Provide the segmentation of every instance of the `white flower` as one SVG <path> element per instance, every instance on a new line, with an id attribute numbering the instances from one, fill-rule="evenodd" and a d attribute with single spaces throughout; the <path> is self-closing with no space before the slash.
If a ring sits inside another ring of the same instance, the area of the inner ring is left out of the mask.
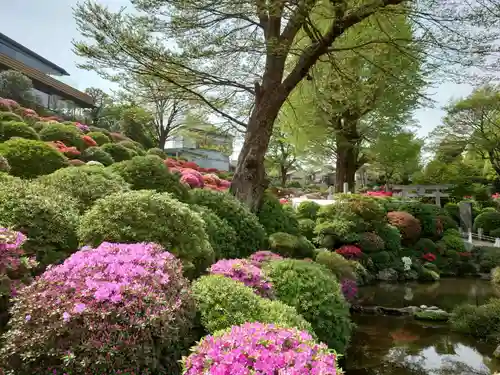
<path id="1" fill-rule="evenodd" d="M 403 257 L 401 258 L 404 266 L 404 271 L 409 271 L 411 269 L 412 261 L 410 257 Z"/>

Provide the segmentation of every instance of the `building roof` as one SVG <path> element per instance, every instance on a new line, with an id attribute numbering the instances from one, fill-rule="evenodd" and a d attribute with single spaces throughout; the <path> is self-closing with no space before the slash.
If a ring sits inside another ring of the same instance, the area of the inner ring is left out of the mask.
<path id="1" fill-rule="evenodd" d="M 59 81 L 52 77 L 36 69 L 30 67 L 25 64 L 6 55 L 0 53 L 0 66 L 4 66 L 10 69 L 17 70 L 32 79 L 35 88 L 46 87 L 50 88 L 50 91 L 56 93 L 65 99 L 69 99 L 83 107 L 90 107 L 94 106 L 94 100 L 88 95 L 64 83 Z"/>
<path id="2" fill-rule="evenodd" d="M 62 75 L 69 76 L 68 72 L 59 66 L 43 57 L 31 50 L 0 32 L 0 41 L 4 41 L 12 45 L 20 50 L 26 54 L 42 62 L 58 72 Z"/>

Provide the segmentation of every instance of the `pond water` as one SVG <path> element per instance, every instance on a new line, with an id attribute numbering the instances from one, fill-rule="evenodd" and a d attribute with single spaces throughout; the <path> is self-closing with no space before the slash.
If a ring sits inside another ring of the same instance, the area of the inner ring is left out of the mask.
<path id="1" fill-rule="evenodd" d="M 448 325 L 431 322 L 420 322 L 407 317 L 354 315 L 353 320 L 358 325 L 342 365 L 347 375 L 490 375 L 500 371 L 500 362 L 491 357 L 496 345 L 482 343 L 473 338 L 456 334 L 450 331 Z M 359 304 L 398 307 L 417 305 L 437 306 L 449 311 L 458 304 L 467 303 L 481 304 L 494 296 L 500 296 L 500 292 L 491 287 L 490 282 L 479 280 L 461 280 L 445 279 L 435 284 L 413 284 L 379 285 L 360 288 Z"/>

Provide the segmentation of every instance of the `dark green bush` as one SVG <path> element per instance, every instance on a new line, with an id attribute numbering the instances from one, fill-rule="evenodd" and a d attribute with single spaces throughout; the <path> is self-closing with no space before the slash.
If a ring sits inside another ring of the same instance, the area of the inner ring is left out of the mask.
<path id="1" fill-rule="evenodd" d="M 315 233 L 317 236 L 316 241 L 322 247 L 333 249 L 345 243 L 353 243 L 358 241 L 360 237 L 358 233 L 356 223 L 348 220 L 338 218 L 340 219 L 332 219 L 328 221 L 323 221 L 316 225 L 315 229 Z"/>
<path id="2" fill-rule="evenodd" d="M 495 229 L 491 230 L 489 235 L 492 237 L 496 238 L 500 238 L 500 228 Z"/>
<path id="3" fill-rule="evenodd" d="M 278 298 L 287 305 L 295 307 L 300 314 L 311 324 L 320 341 L 327 343 L 330 348 L 342 354 L 349 340 L 352 328 L 349 313 L 349 307 L 343 296 L 338 282 L 333 274 L 323 266 L 317 263 L 297 260 L 283 260 L 268 263 L 265 267 L 265 271 L 272 281 L 274 290 Z"/>
<path id="4" fill-rule="evenodd" d="M 262 248 L 266 243 L 266 237 L 265 230 L 259 222 L 257 217 L 241 202 L 233 196 L 228 193 L 201 189 L 192 189 L 190 193 L 192 203 L 208 207 L 222 219 L 225 219 L 237 233 L 237 242 L 230 258 L 246 258 L 254 252 Z"/>
<path id="5" fill-rule="evenodd" d="M 102 148 L 98 147 L 90 147 L 88 148 L 82 152 L 81 157 L 82 160 L 87 162 L 90 161 L 95 161 L 99 162 L 105 166 L 108 166 L 114 163 L 114 161 L 110 154 L 103 150 Z"/>
<path id="6" fill-rule="evenodd" d="M 447 215 L 438 215 L 437 219 L 441 224 L 444 231 L 448 230 L 449 229 L 456 229 L 458 228 L 458 224 L 457 223 L 454 219 Z"/>
<path id="7" fill-rule="evenodd" d="M 207 207 L 196 205 L 190 205 L 191 209 L 200 214 L 206 225 L 206 231 L 213 249 L 214 249 L 216 259 L 228 259 L 233 254 L 237 239 L 237 235 L 234 229 L 230 226 L 226 220 L 222 219 Z"/>
<path id="8" fill-rule="evenodd" d="M 306 238 L 311 241 L 315 238 L 314 232 L 315 228 L 316 225 L 314 221 L 310 219 L 300 219 L 298 220 L 299 228 L 299 233 Z"/>
<path id="9" fill-rule="evenodd" d="M 319 249 L 316 253 L 315 261 L 318 263 L 323 265 L 327 268 L 336 276 L 339 281 L 345 279 L 357 280 L 357 275 L 355 269 L 352 263 L 341 255 L 326 249 Z"/>
<path id="10" fill-rule="evenodd" d="M 382 251 L 370 254 L 369 255 L 370 259 L 371 259 L 376 270 L 380 270 L 388 268 L 390 268 L 392 261 L 392 259 L 390 253 L 386 251 Z"/>
<path id="11" fill-rule="evenodd" d="M 497 210 L 493 207 L 485 207 L 487 208 L 483 208 L 480 212 L 480 213 L 493 212 L 497 212 Z"/>
<path id="12" fill-rule="evenodd" d="M 0 184 L 0 227 L 12 228 L 25 234 L 28 239 L 23 247 L 28 255 L 34 255 L 45 266 L 64 258 L 77 249 L 78 243 L 76 232 L 78 221 L 78 214 L 77 203 L 72 197 L 54 190 L 29 182 L 13 178 L 11 179 L 3 179 Z"/>
<path id="13" fill-rule="evenodd" d="M 376 234 L 382 239 L 385 245 L 385 250 L 386 250 L 392 253 L 398 253 L 401 248 L 401 240 L 402 242 L 400 231 L 394 226 L 387 224 L 377 226 L 376 230 Z"/>
<path id="14" fill-rule="evenodd" d="M 280 232 L 272 234 L 269 238 L 269 246 L 272 251 L 281 255 L 285 257 L 298 258 L 312 258 L 314 255 L 314 245 L 307 240 L 303 237 L 299 237 L 288 233 Z"/>
<path id="15" fill-rule="evenodd" d="M 424 253 L 422 254 L 428 253 L 432 253 L 436 254 L 437 252 L 437 246 L 435 242 L 430 239 L 426 238 L 421 238 L 413 245 L 413 249 L 419 253 Z"/>
<path id="16" fill-rule="evenodd" d="M 111 132 L 107 129 L 99 127 L 93 126 L 89 126 L 90 132 L 95 132 L 104 133 L 107 137 L 111 139 Z"/>
<path id="17" fill-rule="evenodd" d="M 121 144 L 107 143 L 102 146 L 101 149 L 108 153 L 112 157 L 115 162 L 119 162 L 123 161 L 130 160 L 133 156 L 129 149 L 122 145 Z"/>
<path id="18" fill-rule="evenodd" d="M 39 137 L 35 130 L 25 123 L 23 122 L 5 122 L 0 125 L 0 142 L 5 141 L 13 137 L 18 137 L 35 140 L 39 140 Z"/>
<path id="19" fill-rule="evenodd" d="M 67 146 L 73 146 L 82 151 L 86 147 L 85 143 L 81 138 L 83 134 L 76 126 L 60 124 L 61 123 L 49 123 L 41 129 L 39 134 L 41 140 L 46 141 L 59 141 L 63 142 Z"/>
<path id="20" fill-rule="evenodd" d="M 492 299 L 486 304 L 478 306 L 470 305 L 465 305 L 459 306 L 453 310 L 452 315 L 450 320 L 452 328 L 457 331 L 466 334 L 485 339 L 492 339 L 497 340 L 500 333 L 500 299 Z"/>
<path id="21" fill-rule="evenodd" d="M 297 216 L 301 219 L 307 219 L 316 220 L 317 214 L 321 207 L 319 204 L 313 201 L 304 201 L 299 204 L 297 208 Z"/>
<path id="22" fill-rule="evenodd" d="M 90 137 L 100 146 L 101 146 L 107 143 L 111 143 L 111 140 L 107 135 L 100 131 L 98 132 L 94 131 L 86 134 L 86 135 Z"/>
<path id="23" fill-rule="evenodd" d="M 78 206 L 81 212 L 88 210 L 96 200 L 107 196 L 107 195 L 124 191 L 129 190 L 128 185 L 123 178 L 102 167 L 96 166 L 83 166 L 78 168 L 67 168 L 58 170 L 51 174 L 39 178 L 38 182 L 50 188 L 74 197 L 78 202 Z"/>
<path id="24" fill-rule="evenodd" d="M 440 278 L 439 274 L 435 271 L 431 270 L 427 267 L 423 267 L 419 273 L 419 281 L 426 282 L 434 282 L 439 280 Z"/>
<path id="25" fill-rule="evenodd" d="M 429 270 L 433 271 L 439 274 L 439 269 L 437 265 L 433 263 L 427 262 L 422 266 Z"/>
<path id="26" fill-rule="evenodd" d="M 186 203 L 189 199 L 189 195 L 187 187 L 180 182 L 177 176 L 169 172 L 167 168 L 160 158 L 150 156 L 137 156 L 129 160 L 115 163 L 109 167 L 111 171 L 121 176 L 126 182 L 130 184 L 133 190 L 155 190 L 158 192 L 169 192 L 176 198 Z"/>
<path id="27" fill-rule="evenodd" d="M 464 252 L 466 251 L 465 244 L 462 238 L 458 236 L 446 235 L 442 237 L 442 240 L 446 246 L 446 250 L 452 250 L 458 252 Z"/>
<path id="28" fill-rule="evenodd" d="M 478 215 L 474 221 L 473 229 L 476 231 L 482 227 L 484 235 L 489 235 L 492 230 L 500 228 L 500 212 L 487 212 Z"/>
<path id="29" fill-rule="evenodd" d="M 419 202 L 411 202 L 402 206 L 399 210 L 407 212 L 414 216 L 420 222 L 421 226 L 421 234 L 423 237 L 434 238 L 438 234 L 437 217 L 439 213 L 440 209 L 438 206 L 431 204 L 427 204 Z"/>
<path id="30" fill-rule="evenodd" d="M 193 295 L 196 301 L 203 327 L 210 333 L 248 322 L 257 322 L 278 324 L 287 327 L 296 327 L 314 334 L 312 327 L 294 308 L 278 301 L 271 301 L 259 296 L 249 287 L 238 281 L 218 275 L 203 276 L 194 282 L 192 286 Z"/>
<path id="31" fill-rule="evenodd" d="M 6 158 L 11 168 L 9 174 L 23 178 L 34 178 L 43 175 L 50 174 L 56 170 L 67 166 L 67 158 L 61 153 L 46 143 L 41 141 L 18 138 L 12 139 L 0 144 L 0 155 Z"/>
<path id="32" fill-rule="evenodd" d="M 87 245 L 96 246 L 106 241 L 121 243 L 154 242 L 159 244 L 180 258 L 186 266 L 186 272 L 191 276 L 201 274 L 214 260 L 214 253 L 205 230 L 205 224 L 199 214 L 191 210 L 189 206 L 176 200 L 168 193 L 157 193 L 153 191 L 143 190 L 111 194 L 104 198 L 99 200 L 82 216 L 78 232 L 81 242 Z"/>
<path id="33" fill-rule="evenodd" d="M 167 155 L 162 149 L 158 148 L 152 148 L 148 150 L 147 149 L 147 154 L 155 155 L 158 156 L 164 160 L 165 158 L 166 160 L 168 156 Z"/>
<path id="34" fill-rule="evenodd" d="M 275 196 L 266 192 L 264 196 L 262 205 L 257 215 L 260 222 L 268 235 L 278 232 L 284 232 L 297 235 L 299 232 L 297 219 L 293 213 L 284 209 L 283 206 Z"/>
<path id="35" fill-rule="evenodd" d="M 444 205 L 444 209 L 453 220 L 458 224 L 460 221 L 460 211 L 459 206 L 457 203 L 453 203 L 449 202 L 451 203 L 447 203 Z"/>
<path id="36" fill-rule="evenodd" d="M 385 244 L 381 237 L 375 233 L 371 232 L 360 233 L 360 236 L 358 244 L 361 249 L 364 253 L 369 253 L 378 252 L 384 250 Z"/>
<path id="37" fill-rule="evenodd" d="M 490 247 L 479 246 L 473 248 L 472 253 L 474 257 L 475 262 L 480 266 L 480 271 L 485 273 L 489 273 L 493 268 L 500 266 L 500 252 L 497 248 L 492 246 Z"/>
<path id="38" fill-rule="evenodd" d="M 402 241 L 405 245 L 414 243 L 418 240 L 421 234 L 421 225 L 419 221 L 414 216 L 407 212 L 401 211 L 392 211 L 387 214 L 387 218 L 390 224 L 396 227 L 400 232 L 402 237 Z"/>

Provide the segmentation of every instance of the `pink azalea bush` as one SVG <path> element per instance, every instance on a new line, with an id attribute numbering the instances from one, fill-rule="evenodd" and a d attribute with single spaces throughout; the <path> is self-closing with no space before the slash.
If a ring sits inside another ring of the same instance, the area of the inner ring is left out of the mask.
<path id="1" fill-rule="evenodd" d="M 181 176 L 180 181 L 185 184 L 192 188 L 199 188 L 203 187 L 202 183 L 200 183 L 200 179 L 195 175 L 190 173 L 182 173 Z"/>
<path id="2" fill-rule="evenodd" d="M 247 323 L 240 326 L 234 326 L 229 330 L 210 336 L 205 337 L 193 350 L 192 354 L 183 361 L 186 375 L 203 375 L 207 374 L 220 375 L 240 375 L 260 374 L 264 375 L 287 374 L 335 375 L 341 373 L 337 368 L 337 355 L 324 344 L 317 344 L 309 333 L 293 328 L 282 328 L 272 324 L 252 323 Z"/>
<path id="3" fill-rule="evenodd" d="M 0 350 L 0 368 L 18 373 L 41 374 L 48 369 L 77 374 L 114 374 L 129 370 L 139 374 L 177 373 L 180 353 L 190 341 L 190 335 L 195 313 L 194 302 L 189 291 L 188 281 L 182 276 L 181 262 L 158 245 L 150 243 L 118 244 L 105 242 L 95 249 L 83 248 L 67 259 L 63 264 L 51 267 L 33 283 L 21 290 L 12 309 L 11 328 L 3 337 L 4 345 Z"/>
<path id="4" fill-rule="evenodd" d="M 250 256 L 250 260 L 253 265 L 260 268 L 261 267 L 266 263 L 273 260 L 281 260 L 284 258 L 283 257 L 273 252 L 265 250 L 261 250 L 261 251 L 256 252 Z"/>
<path id="5" fill-rule="evenodd" d="M 349 279 L 343 279 L 341 282 L 341 290 L 344 296 L 344 297 L 347 301 L 351 301 L 355 300 L 356 296 L 357 296 L 358 290 L 356 281 Z"/>
<path id="6" fill-rule="evenodd" d="M 262 270 L 254 265 L 249 260 L 243 259 L 231 259 L 229 260 L 223 259 L 212 265 L 210 269 L 210 274 L 221 275 L 240 282 L 253 289 L 255 293 L 263 297 L 272 298 L 273 296 L 272 284 L 270 282 L 265 276 Z"/>
<path id="7" fill-rule="evenodd" d="M 89 132 L 90 131 L 90 127 L 88 125 L 82 124 L 77 122 L 75 125 L 78 129 L 85 133 Z"/>

